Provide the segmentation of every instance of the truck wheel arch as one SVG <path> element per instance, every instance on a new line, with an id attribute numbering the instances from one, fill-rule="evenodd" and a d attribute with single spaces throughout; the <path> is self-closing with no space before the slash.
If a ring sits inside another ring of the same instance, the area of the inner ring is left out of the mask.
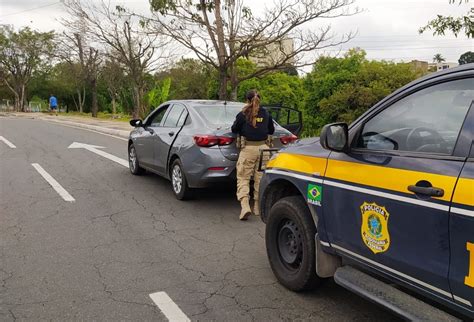
<path id="1" fill-rule="evenodd" d="M 279 200 L 282 198 L 290 196 L 300 196 L 302 195 L 299 189 L 293 183 L 288 180 L 282 179 L 276 179 L 268 185 L 262 197 L 261 203 L 262 207 L 261 212 L 261 217 L 262 221 L 266 223 L 271 207 Z"/>
<path id="2" fill-rule="evenodd" d="M 266 223 L 271 207 L 280 199 L 291 196 L 299 196 L 304 200 L 306 199 L 304 194 L 294 183 L 289 180 L 281 179 L 277 179 L 268 185 L 262 197 L 262 203 L 261 215 L 262 221 Z M 315 241 L 316 245 L 316 271 L 319 277 L 325 278 L 333 276 L 338 267 L 342 266 L 341 258 L 337 255 L 328 253 L 324 251 L 319 239 L 318 228 L 318 215 L 314 207 L 310 207 L 307 205 L 313 221 L 316 231 Z"/>

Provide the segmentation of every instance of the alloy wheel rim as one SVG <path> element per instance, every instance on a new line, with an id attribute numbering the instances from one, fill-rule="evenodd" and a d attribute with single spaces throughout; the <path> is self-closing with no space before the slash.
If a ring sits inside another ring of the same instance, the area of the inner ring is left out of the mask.
<path id="1" fill-rule="evenodd" d="M 300 267 L 303 255 L 303 239 L 300 230 L 294 221 L 287 219 L 282 224 L 278 232 L 278 248 L 281 260 L 285 266 L 289 268 L 294 270 Z"/>
<path id="2" fill-rule="evenodd" d="M 181 169 L 180 169 L 179 165 L 175 165 L 172 172 L 172 182 L 173 188 L 175 193 L 178 194 L 181 192 L 182 186 L 182 181 L 183 181 Z"/>
<path id="3" fill-rule="evenodd" d="M 129 157 L 129 164 L 132 171 L 134 171 L 136 167 L 136 155 L 134 147 L 132 147 L 130 148 Z"/>

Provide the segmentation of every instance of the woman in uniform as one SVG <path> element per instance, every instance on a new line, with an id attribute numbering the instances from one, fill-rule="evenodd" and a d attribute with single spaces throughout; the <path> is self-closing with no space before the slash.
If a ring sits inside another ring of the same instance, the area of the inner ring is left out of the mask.
<path id="1" fill-rule="evenodd" d="M 269 135 L 273 134 L 275 129 L 271 115 L 265 109 L 260 107 L 260 96 L 255 89 L 246 93 L 246 104 L 241 112 L 238 113 L 232 127 L 232 132 L 240 135 L 242 140 L 240 153 L 237 165 L 237 198 L 241 204 L 240 220 L 246 220 L 252 212 L 249 201 L 250 184 L 250 180 L 253 175 L 254 181 L 254 202 L 253 213 L 258 216 L 259 212 L 258 200 L 259 196 L 259 186 L 262 173 L 258 171 L 259 160 L 260 156 L 260 149 L 267 148 L 266 141 Z"/>

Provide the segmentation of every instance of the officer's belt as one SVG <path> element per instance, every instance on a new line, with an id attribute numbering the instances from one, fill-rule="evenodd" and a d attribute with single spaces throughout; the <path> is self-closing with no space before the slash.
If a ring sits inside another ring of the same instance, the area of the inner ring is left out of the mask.
<path id="1" fill-rule="evenodd" d="M 246 140 L 245 144 L 251 146 L 258 146 L 266 144 L 266 140 L 260 141 L 250 141 Z"/>

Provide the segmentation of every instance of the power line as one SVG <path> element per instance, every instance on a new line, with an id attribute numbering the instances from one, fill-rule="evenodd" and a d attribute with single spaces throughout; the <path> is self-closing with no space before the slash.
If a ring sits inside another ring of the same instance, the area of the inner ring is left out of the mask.
<path id="1" fill-rule="evenodd" d="M 20 14 L 22 13 L 36 10 L 48 7 L 62 3 L 63 3 L 64 0 L 60 0 L 59 2 L 52 3 L 36 7 L 27 9 L 20 11 L 8 14 L 2 15 L 0 15 L 0 19 L 1 18 L 14 15 Z"/>
<path id="2" fill-rule="evenodd" d="M 389 47 L 362 47 L 360 48 L 364 50 L 385 51 L 406 50 L 416 50 L 435 49 L 446 49 L 467 48 L 472 48 L 472 46 L 458 46 L 454 47 L 450 46 L 451 47 L 445 47 L 438 46 L 434 47 L 399 47 L 395 48 Z M 343 50 L 347 50 L 347 48 L 345 49 L 341 49 Z M 338 51 L 336 50 L 331 50 L 334 51 Z M 352 48 L 354 47 L 349 47 Z"/>

